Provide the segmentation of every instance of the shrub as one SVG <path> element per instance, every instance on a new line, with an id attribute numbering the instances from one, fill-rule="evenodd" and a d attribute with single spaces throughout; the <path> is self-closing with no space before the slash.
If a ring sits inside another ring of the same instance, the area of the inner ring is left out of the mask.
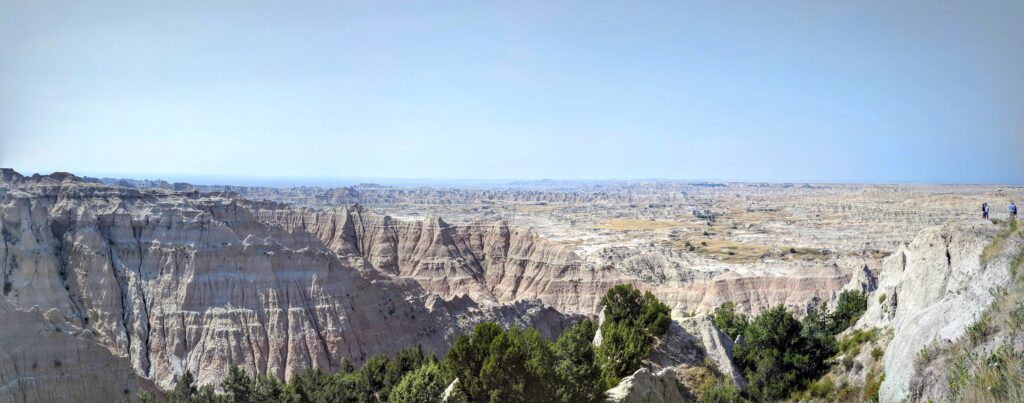
<path id="1" fill-rule="evenodd" d="M 735 361 L 745 374 L 748 382 L 744 390 L 745 395 L 753 400 L 762 401 L 783 399 L 795 391 L 803 389 L 809 381 L 822 375 L 827 369 L 826 360 L 836 352 L 834 338 L 818 324 L 818 320 L 813 318 L 802 323 L 796 320 L 790 312 L 780 305 L 763 313 L 750 322 L 744 333 L 747 346 L 736 346 L 734 350 Z"/>
<path id="2" fill-rule="evenodd" d="M 880 373 L 875 371 L 870 371 L 866 377 L 862 395 L 863 401 L 874 402 L 878 402 L 879 398 L 880 384 L 884 381 L 885 377 L 884 373 Z"/>
<path id="3" fill-rule="evenodd" d="M 660 302 L 649 292 L 643 293 L 629 285 L 623 284 L 611 288 L 601 300 L 604 307 L 605 322 L 601 325 L 602 343 L 597 350 L 597 359 L 601 365 L 606 387 L 613 387 L 623 377 L 631 374 L 639 368 L 640 364 L 649 354 L 655 337 L 667 333 L 671 320 L 668 306 Z"/>
<path id="4" fill-rule="evenodd" d="M 558 361 L 556 365 L 555 371 L 560 381 L 555 389 L 559 400 L 567 402 L 577 402 L 598 401 L 602 396 L 604 385 L 601 376 L 601 369 L 596 360 L 596 352 L 592 342 L 597 329 L 596 323 L 590 320 L 583 320 L 562 333 L 554 345 L 554 350 Z"/>
<path id="5" fill-rule="evenodd" d="M 837 303 L 835 311 L 830 315 L 830 330 L 833 335 L 841 332 L 853 325 L 863 314 L 866 310 L 867 306 L 867 298 L 864 292 L 847 290 L 841 293 Z"/>
<path id="6" fill-rule="evenodd" d="M 388 401 L 394 403 L 428 403 L 440 401 L 444 391 L 451 382 L 451 378 L 445 374 L 440 365 L 434 362 L 430 362 L 404 375 L 402 379 L 393 389 L 389 396 Z"/>
<path id="7" fill-rule="evenodd" d="M 736 312 L 736 304 L 732 302 L 726 302 L 714 310 L 714 318 L 716 327 L 732 339 L 743 333 L 748 325 L 748 319 L 746 315 Z"/>
<path id="8" fill-rule="evenodd" d="M 881 359 L 884 355 L 884 350 L 880 347 L 877 346 L 872 349 L 871 353 L 871 357 L 875 360 L 877 360 Z"/>
<path id="9" fill-rule="evenodd" d="M 994 333 L 994 329 L 991 315 L 986 312 L 976 321 L 967 327 L 966 334 L 969 341 L 972 345 L 977 345 L 985 341 L 990 335 Z"/>
<path id="10" fill-rule="evenodd" d="M 714 378 L 703 384 L 698 391 L 696 401 L 700 403 L 736 403 L 744 401 L 738 388 L 729 380 L 720 378 Z"/>
<path id="11" fill-rule="evenodd" d="M 859 354 L 859 346 L 875 341 L 877 339 L 879 332 L 877 328 L 873 328 L 871 329 L 856 329 L 840 339 L 838 345 L 839 350 L 849 355 L 854 349 L 857 349 Z M 857 353 L 852 354 L 857 356 Z"/>

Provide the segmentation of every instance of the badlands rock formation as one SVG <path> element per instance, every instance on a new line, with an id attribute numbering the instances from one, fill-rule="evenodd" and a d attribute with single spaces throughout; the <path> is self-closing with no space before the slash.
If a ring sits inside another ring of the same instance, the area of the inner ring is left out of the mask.
<path id="1" fill-rule="evenodd" d="M 509 325 L 538 327 L 553 336 L 570 323 L 562 314 L 525 300 L 510 306 L 480 306 L 466 298 L 446 302 L 423 291 L 415 281 L 393 277 L 375 269 L 364 259 L 336 254 L 313 233 L 261 222 L 256 215 L 262 206 L 225 195 L 127 189 L 84 182 L 69 174 L 27 178 L 7 171 L 0 192 L 0 219 L 3 297 L 12 310 L 51 312 L 93 336 L 81 338 L 91 351 L 101 346 L 139 375 L 167 388 L 176 375 L 189 368 L 201 384 L 218 381 L 232 362 L 252 371 L 284 377 L 314 367 L 334 370 L 346 359 L 358 362 L 373 354 L 391 352 L 416 343 L 443 354 L 456 335 L 481 320 L 498 320 Z M 9 375 L 7 382 L 19 390 L 10 393 L 27 396 L 25 375 Z M 4 337 L 0 351 L 9 352 L 13 348 Z"/>
<path id="2" fill-rule="evenodd" d="M 77 401 L 111 401 L 122 395 L 144 390 L 156 391 L 152 383 L 136 374 L 128 361 L 113 354 L 94 340 L 94 334 L 89 330 L 83 330 L 66 321 L 62 314 L 55 309 L 42 313 L 36 306 L 26 311 L 19 310 L 7 301 L 0 301 L 0 370 L 0 401 L 6 402 L 25 401 L 33 402 L 50 401 L 56 402 Z"/>
<path id="3" fill-rule="evenodd" d="M 981 264 L 980 253 L 991 241 L 998 227 L 987 221 L 974 221 L 926 229 L 912 242 L 885 260 L 879 279 L 879 289 L 870 297 L 868 310 L 859 322 L 857 327 L 893 327 L 893 337 L 884 353 L 885 379 L 881 386 L 880 399 L 885 402 L 898 402 L 911 397 L 910 382 L 913 375 L 916 355 L 926 346 L 948 344 L 964 334 L 965 330 L 993 300 L 991 290 L 1006 285 L 1009 280 L 1008 263 L 1016 247 L 1007 248 L 1005 252 L 986 264 Z M 884 294 L 886 298 L 880 303 L 878 298 Z"/>
<path id="4" fill-rule="evenodd" d="M 633 374 L 625 378 L 615 387 L 607 391 L 607 402 L 624 403 L 680 403 L 688 401 L 680 387 L 673 368 L 666 368 L 653 372 L 645 367 L 639 369 Z"/>
<path id="5" fill-rule="evenodd" d="M 608 251 L 592 260 L 581 259 L 571 244 L 546 239 L 533 230 L 513 227 L 506 222 L 487 223 L 478 221 L 462 225 L 451 225 L 437 217 L 416 221 L 405 221 L 375 214 L 360 206 L 344 207 L 325 210 L 296 210 L 269 204 L 254 211 L 259 221 L 297 232 L 315 234 L 323 244 L 339 255 L 365 258 L 376 270 L 415 280 L 427 291 L 448 298 L 467 294 L 476 301 L 509 302 L 524 299 L 537 299 L 564 312 L 595 315 L 603 292 L 615 284 L 626 283 L 651 291 L 663 301 L 685 311 L 710 311 L 725 301 L 735 301 L 746 309 L 756 312 L 781 303 L 802 311 L 817 301 L 832 298 L 868 260 L 860 258 L 845 259 L 832 264 L 808 264 L 791 273 L 783 264 L 759 263 L 742 273 L 724 268 L 697 274 L 686 265 L 696 263 L 677 253 Z"/>
<path id="6" fill-rule="evenodd" d="M 5 168 L 0 171 L 0 270 L 4 315 L 46 339 L 68 342 L 30 345 L 8 342 L 30 333 L 2 333 L 0 352 L 17 358 L 0 372 L 0 396 L 17 400 L 58 399 L 84 387 L 74 379 L 105 385 L 95 396 L 170 384 L 176 374 L 191 369 L 201 384 L 217 382 L 232 362 L 250 371 L 286 377 L 314 366 L 333 371 L 345 360 L 360 362 L 372 354 L 393 352 L 412 343 L 443 354 L 456 335 L 484 319 L 514 326 L 534 326 L 550 337 L 572 322 L 574 314 L 596 316 L 601 295 L 612 285 L 625 282 L 650 291 L 674 308 L 678 340 L 663 345 L 649 363 L 651 380 L 664 369 L 713 361 L 718 371 L 742 383 L 728 358 L 732 343 L 702 318 L 683 319 L 731 300 L 751 314 L 781 303 L 799 313 L 833 298 L 846 286 L 876 292 L 862 326 L 892 324 L 896 334 L 886 358 L 886 397 L 905 396 L 908 359 L 925 340 L 954 338 L 973 314 L 984 307 L 987 287 L 1000 284 L 999 273 L 976 266 L 976 254 L 995 230 L 985 223 L 925 231 L 920 239 L 901 249 L 921 228 L 974 216 L 975 202 L 1020 196 L 1021 190 L 979 186 L 936 187 L 728 184 L 641 182 L 509 184 L 507 189 L 456 189 L 361 186 L 335 189 L 206 187 L 155 182 L 89 180 L 66 174 L 26 177 Z M 32 366 L 28 358 L 67 355 L 60 368 Z M 877 306 L 880 293 L 888 293 L 887 308 Z"/>
<path id="7" fill-rule="evenodd" d="M 735 385 L 742 386 L 745 382 L 743 376 L 732 360 L 733 342 L 714 326 L 713 319 L 708 315 L 701 315 L 693 317 L 679 317 L 674 314 L 668 333 L 658 338 L 649 357 L 635 373 L 625 378 L 615 387 L 607 391 L 608 402 L 681 402 L 691 400 L 695 390 L 687 390 L 683 379 L 691 372 L 709 369 L 731 380 Z M 594 339 L 595 345 L 601 345 L 600 331 Z M 695 389 L 696 385 L 689 385 Z"/>

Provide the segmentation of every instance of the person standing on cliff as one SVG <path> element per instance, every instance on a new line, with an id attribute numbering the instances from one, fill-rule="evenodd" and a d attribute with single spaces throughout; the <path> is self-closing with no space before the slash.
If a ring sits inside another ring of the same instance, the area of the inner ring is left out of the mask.
<path id="1" fill-rule="evenodd" d="M 988 218 L 989 220 L 989 205 L 986 201 L 982 206 L 983 219 L 987 220 Z"/>
<path id="2" fill-rule="evenodd" d="M 1009 206 L 1010 218 L 1011 220 L 1015 220 L 1017 216 L 1017 206 L 1012 201 Z"/>

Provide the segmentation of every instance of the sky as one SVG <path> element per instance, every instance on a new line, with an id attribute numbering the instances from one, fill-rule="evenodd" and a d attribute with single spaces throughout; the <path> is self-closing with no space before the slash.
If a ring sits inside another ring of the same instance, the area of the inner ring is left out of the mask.
<path id="1" fill-rule="evenodd" d="M 666 179 L 792 182 L 975 182 L 1024 183 L 1024 1 L 667 1 L 663 2 L 543 1 L 287 2 L 283 1 L 107 2 L 0 0 L 0 165 L 25 173 L 58 171 L 154 178 L 209 176 L 285 178 Z"/>

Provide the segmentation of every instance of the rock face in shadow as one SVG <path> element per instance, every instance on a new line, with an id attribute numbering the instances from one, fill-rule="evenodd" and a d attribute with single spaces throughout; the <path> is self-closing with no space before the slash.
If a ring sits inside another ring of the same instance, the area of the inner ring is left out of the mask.
<path id="1" fill-rule="evenodd" d="M 945 345 L 962 336 L 966 329 L 993 300 L 990 290 L 1009 283 L 1008 265 L 1012 254 L 1006 253 L 983 265 L 980 258 L 983 249 L 991 242 L 998 228 L 987 221 L 964 222 L 923 230 L 911 243 L 884 260 L 876 292 L 869 296 L 869 308 L 856 326 L 865 327 L 892 325 L 893 337 L 884 354 L 885 378 L 880 391 L 880 401 L 897 402 L 911 397 L 910 385 L 914 372 L 914 362 L 919 351 L 930 345 Z"/>
<path id="2" fill-rule="evenodd" d="M 95 340 L 140 375 L 166 388 L 183 370 L 191 370 L 201 385 L 219 381 L 230 364 L 284 378 L 313 367 L 334 370 L 346 359 L 358 363 L 373 354 L 393 352 L 410 345 L 421 344 L 426 350 L 444 353 L 456 335 L 482 320 L 498 320 L 507 325 L 534 326 L 553 336 L 571 320 L 535 302 L 523 301 L 513 306 L 478 305 L 471 301 L 452 305 L 434 299 L 415 282 L 375 270 L 365 258 L 337 253 L 315 233 L 259 220 L 256 213 L 268 206 L 224 194 L 177 193 L 172 191 L 124 189 L 85 182 L 71 176 L 22 177 L 15 173 L 0 186 L 0 216 L 3 298 L 14 310 L 52 310 L 71 324 L 92 333 Z"/>

